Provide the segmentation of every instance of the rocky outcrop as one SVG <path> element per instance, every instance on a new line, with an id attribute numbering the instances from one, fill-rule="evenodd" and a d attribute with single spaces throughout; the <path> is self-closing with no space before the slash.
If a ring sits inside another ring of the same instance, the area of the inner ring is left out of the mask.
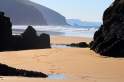
<path id="1" fill-rule="evenodd" d="M 82 42 L 78 43 L 72 43 L 65 46 L 77 47 L 84 48 L 88 48 L 90 46 L 85 42 Z"/>
<path id="2" fill-rule="evenodd" d="M 93 38 L 94 39 L 90 44 L 90 49 L 93 50 L 101 55 L 113 57 L 124 57 L 124 0 L 115 0 L 110 7 L 109 7 L 104 11 L 103 18 L 103 25 L 100 26 L 102 27 L 98 28 L 100 29 L 96 31 Z"/>
<path id="3" fill-rule="evenodd" d="M 39 36 L 38 37 L 36 31 L 32 26 L 28 26 L 28 28 L 20 35 L 12 35 L 12 31 L 11 26 L 12 28 L 12 22 L 11 24 L 10 19 L 9 17 L 5 17 L 4 14 L 4 12 L 0 12 L 0 51 L 5 51 L 20 50 L 35 49 L 51 48 L 50 43 L 50 36 L 48 34 L 44 34 L 44 33 Z"/>
<path id="4" fill-rule="evenodd" d="M 21 39 L 16 41 L 21 44 L 19 46 L 21 47 L 17 47 L 14 49 L 19 48 L 21 48 L 19 50 L 35 49 L 42 49 L 47 48 L 51 48 L 50 43 L 50 36 L 49 35 L 44 33 L 39 36 L 38 37 L 36 31 L 32 26 L 28 26 L 28 28 L 24 31 L 25 32 L 18 36 L 22 38 Z M 15 38 L 17 36 L 16 34 Z M 18 45 L 17 43 L 16 45 Z"/>
<path id="5" fill-rule="evenodd" d="M 45 78 L 49 76 L 41 72 L 34 71 L 30 71 L 21 69 L 17 69 L 4 64 L 1 64 L 0 62 L 0 76 L 17 76 L 30 77 L 38 77 L 36 78 L 40 77 L 38 78 Z"/>
<path id="6" fill-rule="evenodd" d="M 10 17 L 11 19 L 12 24 L 15 25 L 47 25 L 47 21 L 43 18 L 43 14 L 38 10 L 36 8 L 29 4 L 24 2 L 24 0 L 0 0 L 0 11 L 6 12 L 5 13 L 5 15 Z"/>

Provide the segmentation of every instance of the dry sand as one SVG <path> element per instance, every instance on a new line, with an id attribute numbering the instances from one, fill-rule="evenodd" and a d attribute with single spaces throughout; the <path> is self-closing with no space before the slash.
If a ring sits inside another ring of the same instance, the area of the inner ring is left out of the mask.
<path id="1" fill-rule="evenodd" d="M 65 75 L 68 77 L 64 79 L 51 79 L 37 78 L 33 78 L 15 77 L 7 77 L 1 76 L 0 78 L 0 82 L 124 82 L 124 59 L 122 58 L 111 58 L 100 56 L 92 51 L 91 52 L 89 48 L 71 48 L 67 49 L 63 48 L 56 48 L 52 49 L 45 49 L 21 51 L 5 52 L 1 52 L 0 55 L 0 62 L 8 65 L 14 67 L 22 69 L 38 71 L 48 74 L 60 74 Z M 51 37 L 51 43 L 65 43 L 78 42 L 85 41 L 89 42 L 93 39 L 85 38 L 78 38 L 60 37 Z"/>
<path id="2" fill-rule="evenodd" d="M 83 38 L 69 37 L 62 37 L 52 36 L 50 37 L 51 41 L 51 44 L 68 44 L 73 43 L 86 42 L 88 43 L 92 41 L 92 38 Z"/>

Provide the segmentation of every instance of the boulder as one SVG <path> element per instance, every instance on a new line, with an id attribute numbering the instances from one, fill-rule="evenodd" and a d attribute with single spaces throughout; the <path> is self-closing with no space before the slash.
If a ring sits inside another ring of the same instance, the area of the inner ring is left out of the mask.
<path id="1" fill-rule="evenodd" d="M 94 50 L 95 52 L 101 54 L 99 55 L 114 57 L 124 57 L 124 45 L 123 47 L 124 43 L 124 1 L 122 0 L 116 0 L 104 11 L 103 16 L 103 25 L 101 25 L 101 26 L 94 34 L 93 41 L 91 42 L 89 46 L 91 50 Z"/>

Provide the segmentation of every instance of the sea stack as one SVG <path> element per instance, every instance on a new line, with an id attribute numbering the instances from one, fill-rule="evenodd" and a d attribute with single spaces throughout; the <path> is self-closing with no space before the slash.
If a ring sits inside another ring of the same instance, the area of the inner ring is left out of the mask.
<path id="1" fill-rule="evenodd" d="M 124 0 L 116 0 L 104 11 L 103 16 L 103 25 L 101 25 L 101 27 L 96 31 L 94 35 L 93 40 L 90 44 L 90 49 L 95 51 L 95 52 L 100 54 L 100 55 L 112 57 L 124 57 Z"/>

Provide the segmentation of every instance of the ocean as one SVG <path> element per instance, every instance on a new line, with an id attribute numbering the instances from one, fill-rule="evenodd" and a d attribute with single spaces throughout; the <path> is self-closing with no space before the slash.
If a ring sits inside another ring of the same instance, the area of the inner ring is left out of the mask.
<path id="1" fill-rule="evenodd" d="M 85 38 L 92 38 L 94 34 L 95 31 L 99 29 L 98 28 L 101 26 L 33 26 L 37 32 L 37 35 L 40 35 L 42 33 L 46 33 L 50 35 L 51 36 L 66 36 L 73 37 L 77 37 L 82 38 L 80 37 Z M 20 34 L 24 32 L 24 30 L 29 26 L 20 26 L 14 25 L 13 27 L 12 25 L 12 30 L 13 34 Z"/>

